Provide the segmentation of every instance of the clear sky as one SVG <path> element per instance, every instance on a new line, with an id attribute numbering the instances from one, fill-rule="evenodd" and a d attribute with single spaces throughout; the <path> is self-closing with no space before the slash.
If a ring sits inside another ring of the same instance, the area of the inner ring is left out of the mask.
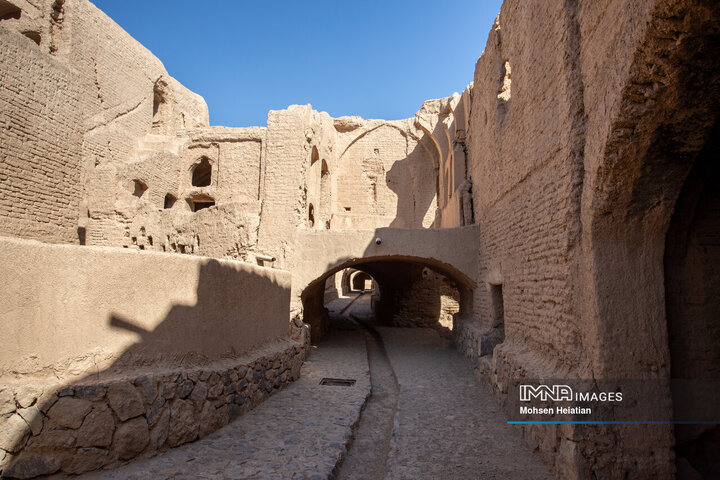
<path id="1" fill-rule="evenodd" d="M 211 125 L 238 126 L 265 126 L 269 109 L 281 109 L 293 104 L 312 104 L 316 110 L 328 112 L 332 116 L 359 115 L 365 118 L 398 119 L 412 117 L 426 99 L 439 98 L 461 91 L 473 80 L 474 65 L 484 48 L 492 23 L 500 8 L 501 0 L 366 0 L 360 3 L 341 0 L 248 1 L 240 0 L 93 0 L 95 4 L 158 57 L 171 75 L 187 87 L 205 98 L 209 108 Z"/>

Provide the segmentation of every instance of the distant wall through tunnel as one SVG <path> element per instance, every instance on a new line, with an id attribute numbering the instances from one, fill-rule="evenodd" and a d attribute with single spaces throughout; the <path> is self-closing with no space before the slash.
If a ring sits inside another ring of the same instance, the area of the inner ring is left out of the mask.
<path id="1" fill-rule="evenodd" d="M 397 326 L 442 326 L 451 330 L 453 317 L 457 313 L 466 313 L 471 311 L 472 289 L 468 284 L 437 271 L 429 265 L 429 259 L 411 259 L 400 257 L 389 257 L 385 259 L 368 259 L 352 262 L 352 270 L 343 265 L 327 272 L 304 290 L 302 294 L 304 321 L 310 325 L 312 338 L 315 342 L 326 333 L 329 325 L 328 311 L 325 307 L 327 279 L 342 270 L 351 291 L 359 291 L 358 285 L 364 287 L 371 282 L 374 286 L 374 312 L 381 323 Z"/>

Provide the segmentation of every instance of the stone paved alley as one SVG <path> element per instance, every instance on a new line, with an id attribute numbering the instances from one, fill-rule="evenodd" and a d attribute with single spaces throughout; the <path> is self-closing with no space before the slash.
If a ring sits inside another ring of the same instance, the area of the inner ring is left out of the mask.
<path id="1" fill-rule="evenodd" d="M 115 470 L 93 472 L 79 477 L 83 480 L 158 479 L 329 479 L 552 479 L 547 469 L 522 442 L 518 431 L 507 425 L 488 388 L 476 380 L 468 364 L 436 330 L 423 328 L 392 328 L 375 326 L 368 312 L 369 296 L 362 296 L 339 316 L 340 307 L 335 306 L 333 330 L 312 352 L 303 369 L 301 379 L 224 428 L 203 439 L 168 451 L 156 457 L 134 461 Z M 352 387 L 318 385 L 323 377 L 356 379 Z"/>

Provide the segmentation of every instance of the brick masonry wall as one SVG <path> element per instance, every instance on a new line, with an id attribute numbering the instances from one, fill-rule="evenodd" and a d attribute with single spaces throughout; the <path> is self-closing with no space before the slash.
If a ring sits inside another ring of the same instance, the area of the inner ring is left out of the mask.
<path id="1" fill-rule="evenodd" d="M 439 326 L 449 329 L 453 328 L 453 317 L 459 310 L 459 294 L 457 289 L 451 281 L 442 275 L 435 272 L 428 268 L 423 268 L 421 277 L 416 279 L 407 289 L 400 294 L 396 302 L 397 308 L 392 319 L 392 325 L 406 327 L 424 327 Z"/>
<path id="2" fill-rule="evenodd" d="M 78 75 L 55 59 L 26 37 L 0 25 L 0 234 L 36 239 L 54 243 L 69 243 L 77 241 L 78 207 L 81 199 L 80 176 L 82 134 L 82 119 L 78 101 Z"/>

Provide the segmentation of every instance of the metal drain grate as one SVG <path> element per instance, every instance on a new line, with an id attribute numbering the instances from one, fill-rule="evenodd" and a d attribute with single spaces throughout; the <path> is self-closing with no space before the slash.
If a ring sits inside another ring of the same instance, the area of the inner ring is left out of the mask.
<path id="1" fill-rule="evenodd" d="M 346 379 L 328 378 L 324 378 L 320 381 L 320 385 L 335 386 L 343 386 L 347 387 L 352 386 L 356 383 L 356 379 Z"/>

